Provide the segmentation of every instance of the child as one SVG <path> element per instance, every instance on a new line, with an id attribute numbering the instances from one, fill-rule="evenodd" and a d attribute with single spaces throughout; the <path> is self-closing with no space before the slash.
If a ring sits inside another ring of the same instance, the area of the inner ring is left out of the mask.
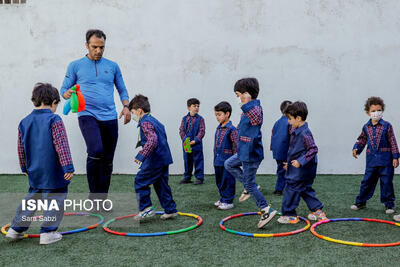
<path id="1" fill-rule="evenodd" d="M 214 108 L 216 119 L 220 123 L 216 130 L 215 136 L 214 153 L 214 166 L 217 186 L 221 197 L 222 198 L 213 204 L 219 208 L 217 209 L 226 210 L 234 208 L 233 200 L 235 196 L 235 179 L 224 167 L 224 162 L 237 152 L 238 134 L 237 129 L 232 124 L 230 120 L 232 109 L 231 105 L 227 102 L 223 101 L 216 105 Z"/>
<path id="2" fill-rule="evenodd" d="M 240 100 L 240 105 L 243 112 L 241 118 L 238 128 L 238 144 L 237 153 L 225 161 L 224 165 L 227 171 L 231 173 L 235 178 L 242 182 L 245 189 L 253 198 L 261 212 L 261 216 L 258 224 L 258 228 L 262 228 L 274 217 L 277 212 L 270 207 L 262 194 L 257 187 L 255 182 L 257 169 L 264 157 L 262 141 L 261 126 L 263 122 L 263 111 L 260 102 L 257 98 L 259 91 L 259 85 L 257 79 L 253 78 L 245 78 L 237 81 L 234 87 L 234 92 Z M 240 168 L 242 166 L 243 170 Z"/>
<path id="3" fill-rule="evenodd" d="M 275 188 L 274 195 L 281 196 L 283 189 L 285 185 L 285 171 L 283 167 L 287 159 L 287 154 L 289 146 L 289 129 L 290 125 L 288 122 L 288 118 L 283 114 L 288 105 L 292 104 L 292 102 L 286 100 L 281 103 L 280 108 L 282 115 L 282 117 L 277 121 L 275 123 L 272 130 L 270 150 L 273 152 L 273 157 L 277 163 L 277 179 Z"/>
<path id="4" fill-rule="evenodd" d="M 171 190 L 168 184 L 169 174 L 169 165 L 173 162 L 164 126 L 155 118 L 149 114 L 150 110 L 150 104 L 147 97 L 139 94 L 132 99 L 129 104 L 129 109 L 133 115 L 133 119 L 138 122 L 138 127 L 140 127 L 140 142 L 142 149 L 135 158 L 134 162 L 140 165 L 140 170 L 136 175 L 134 184 L 139 204 L 139 214 L 133 219 L 140 220 L 154 215 L 154 209 L 150 197 L 150 185 L 153 185 L 154 189 L 165 212 L 160 218 L 164 220 L 177 216 L 176 204 L 173 199 Z"/>
<path id="5" fill-rule="evenodd" d="M 362 132 L 353 148 L 353 157 L 357 158 L 367 144 L 366 167 L 365 174 L 361 183 L 360 192 L 356 199 L 355 203 L 350 208 L 353 210 L 358 210 L 366 207 L 366 202 L 373 196 L 376 185 L 380 178 L 381 198 L 381 202 L 386 206 L 386 214 L 390 214 L 394 213 L 394 204 L 395 198 L 393 184 L 394 168 L 397 168 L 399 164 L 398 160 L 399 156 L 399 152 L 392 125 L 388 122 L 383 120 L 382 117 L 385 106 L 384 101 L 378 97 L 369 97 L 365 104 L 365 110 L 370 119 L 362 128 Z"/>
<path id="6" fill-rule="evenodd" d="M 192 183 L 191 179 L 192 175 L 193 167 L 194 164 L 195 170 L 194 174 L 196 178 L 195 185 L 203 184 L 204 180 L 204 166 L 203 149 L 202 140 L 205 134 L 205 122 L 203 118 L 199 114 L 198 116 L 200 101 L 195 98 L 191 98 L 187 100 L 187 106 L 189 113 L 183 117 L 179 131 L 180 136 L 183 143 L 187 137 L 188 139 L 189 137 L 192 153 L 187 153 L 183 150 L 184 163 L 185 167 L 184 178 L 179 182 L 182 184 Z"/>
<path id="7" fill-rule="evenodd" d="M 314 139 L 306 121 L 308 113 L 306 103 L 297 101 L 287 107 L 285 112 L 289 123 L 292 126 L 290 130 L 290 140 L 287 161 L 283 164 L 286 171 L 286 187 L 285 185 L 282 206 L 282 215 L 277 221 L 284 224 L 291 223 L 295 223 L 300 222 L 295 211 L 298 206 L 301 198 L 303 198 L 311 212 L 307 217 L 311 220 L 316 220 L 321 221 L 327 219 L 325 213 L 322 211 L 323 205 L 316 196 L 314 189 L 312 187 L 316 175 L 317 165 L 317 157 L 318 149 L 314 142 Z"/>
<path id="8" fill-rule="evenodd" d="M 45 210 L 40 232 L 40 244 L 50 244 L 58 241 L 62 239 L 62 235 L 56 231 L 63 217 L 64 211 L 62 207 L 68 191 L 68 185 L 73 176 L 74 169 L 71 156 L 66 133 L 62 120 L 58 115 L 54 114 L 60 101 L 60 97 L 57 89 L 50 84 L 44 83 L 37 83 L 34 88 L 31 99 L 35 107 L 32 113 L 30 114 L 21 121 L 18 128 L 18 153 L 20 166 L 23 173 L 28 176 L 29 184 L 29 192 L 24 200 L 35 199 L 33 200 L 44 199 L 50 201 L 55 200 L 60 209 L 59 211 L 49 210 Z M 30 224 L 30 220 L 25 220 L 33 215 L 35 211 L 24 210 L 20 204 L 6 237 L 13 239 L 20 239 L 24 238 L 24 231 L 28 230 Z M 57 218 L 52 221 L 45 218 Z"/>

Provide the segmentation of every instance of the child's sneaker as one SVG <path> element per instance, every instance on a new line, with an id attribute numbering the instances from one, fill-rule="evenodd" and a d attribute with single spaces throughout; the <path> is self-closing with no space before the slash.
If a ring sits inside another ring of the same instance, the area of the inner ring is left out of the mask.
<path id="1" fill-rule="evenodd" d="M 260 220 L 258 224 L 258 228 L 262 228 L 276 215 L 277 211 L 273 209 L 269 206 L 267 206 L 261 210 L 261 215 Z"/>
<path id="2" fill-rule="evenodd" d="M 171 213 L 169 214 L 165 213 L 163 214 L 159 217 L 163 220 L 166 220 L 177 216 L 179 214 L 177 213 Z"/>
<path id="3" fill-rule="evenodd" d="M 146 208 L 138 214 L 133 217 L 134 220 L 138 220 L 138 221 L 146 218 L 154 216 L 154 207 L 151 206 Z"/>
<path id="4" fill-rule="evenodd" d="M 222 202 L 219 200 L 214 203 L 214 204 L 217 208 L 220 204 L 221 205 Z"/>
<path id="5" fill-rule="evenodd" d="M 273 193 L 273 195 L 278 196 L 282 196 L 283 192 L 279 190 L 275 190 Z"/>
<path id="6" fill-rule="evenodd" d="M 321 221 L 326 220 L 328 219 L 323 211 L 319 209 L 319 210 L 316 211 L 309 214 L 308 217 L 309 220 L 317 221 Z"/>
<path id="7" fill-rule="evenodd" d="M 184 179 L 186 178 L 182 179 L 179 183 L 180 184 L 185 184 L 194 183 L 190 180 L 192 179 Z"/>
<path id="8" fill-rule="evenodd" d="M 51 232 L 43 233 L 40 234 L 40 243 L 41 245 L 45 245 L 53 243 L 58 241 L 62 239 L 62 235 L 58 232 L 54 231 Z"/>
<path id="9" fill-rule="evenodd" d="M 296 216 L 281 216 L 277 221 L 282 224 L 297 224 L 299 222 L 299 218 Z"/>
<path id="10" fill-rule="evenodd" d="M 394 215 L 393 218 L 394 220 L 400 222 L 400 214 L 396 215 Z"/>
<path id="11" fill-rule="evenodd" d="M 356 204 L 351 205 L 350 209 L 353 210 L 357 210 L 364 209 L 366 206 L 366 204 L 358 203 L 354 203 Z"/>
<path id="12" fill-rule="evenodd" d="M 251 197 L 250 193 L 248 193 L 244 188 L 241 195 L 239 198 L 239 202 L 243 202 L 250 198 Z M 258 185 L 257 188 L 259 190 L 262 188 Z"/>
<path id="13" fill-rule="evenodd" d="M 12 238 L 10 239 L 16 240 L 23 239 L 24 237 L 24 233 L 22 232 L 20 233 L 16 231 L 10 227 L 6 235 L 7 238 Z"/>
<path id="14" fill-rule="evenodd" d="M 218 207 L 218 209 L 223 210 L 228 210 L 234 208 L 234 204 L 232 203 L 228 204 L 230 203 L 221 203 Z"/>
<path id="15" fill-rule="evenodd" d="M 387 208 L 385 212 L 387 214 L 392 214 L 396 211 L 392 208 Z"/>

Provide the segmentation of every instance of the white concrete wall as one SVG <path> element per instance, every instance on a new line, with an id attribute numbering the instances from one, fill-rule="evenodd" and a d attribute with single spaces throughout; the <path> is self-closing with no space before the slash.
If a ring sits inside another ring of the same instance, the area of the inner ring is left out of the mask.
<path id="1" fill-rule="evenodd" d="M 309 108 L 309 123 L 319 149 L 319 173 L 362 173 L 365 165 L 364 157 L 356 161 L 351 156 L 351 148 L 363 125 L 368 118 L 363 111 L 363 103 L 369 95 L 382 96 L 388 106 L 384 117 L 394 125 L 395 133 L 400 137 L 400 121 L 397 108 L 400 95 L 398 88 L 400 84 L 400 0 L 323 0 L 317 1 L 263 0 L 151 0 L 28 0 L 24 6 L 0 6 L 0 117 L 1 133 L 0 173 L 19 173 L 16 149 L 17 127 L 20 120 L 32 110 L 30 99 L 34 82 L 47 81 L 60 88 L 69 61 L 85 56 L 84 35 L 88 28 L 102 28 L 107 35 L 106 57 L 117 62 L 120 66 L 131 97 L 138 92 L 149 96 L 154 116 L 165 124 L 174 160 L 170 173 L 183 173 L 183 165 L 178 129 L 181 117 L 186 113 L 186 98 L 197 97 L 201 102 L 200 114 L 206 118 L 207 133 L 204 140 L 206 172 L 213 173 L 212 156 L 213 136 L 217 123 L 213 114 L 213 106 L 221 100 L 230 101 L 234 108 L 232 119 L 236 125 L 240 114 L 232 88 L 237 79 L 247 76 L 258 77 L 261 87 L 260 98 L 264 108 L 264 122 L 263 131 L 266 157 L 258 173 L 274 173 L 275 164 L 269 151 L 270 132 L 274 121 L 280 117 L 279 106 L 283 99 L 306 101 Z M 138 170 L 132 162 L 137 135 L 137 130 L 133 122 L 124 127 L 120 121 L 120 135 L 115 160 L 115 173 L 133 173 Z M 77 173 L 85 172 L 85 145 L 79 130 L 76 115 L 62 116 L 66 125 Z"/>

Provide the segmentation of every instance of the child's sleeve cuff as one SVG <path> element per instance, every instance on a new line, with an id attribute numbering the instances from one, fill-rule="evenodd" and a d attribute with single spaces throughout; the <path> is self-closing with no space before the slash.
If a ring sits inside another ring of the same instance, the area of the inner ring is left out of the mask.
<path id="1" fill-rule="evenodd" d="M 66 173 L 71 173 L 75 172 L 74 168 L 75 167 L 71 164 L 61 167 L 63 168 L 63 172 Z"/>
<path id="2" fill-rule="evenodd" d="M 400 154 L 398 153 L 394 153 L 393 156 L 394 159 L 399 159 L 400 158 Z"/>
<path id="3" fill-rule="evenodd" d="M 301 164 L 299 165 L 304 166 L 306 163 L 307 165 L 307 159 L 306 161 L 305 157 L 301 157 L 296 160 Z"/>
<path id="4" fill-rule="evenodd" d="M 21 170 L 23 173 L 27 173 L 27 171 L 26 166 L 21 166 Z"/>
<path id="5" fill-rule="evenodd" d="M 140 153 L 139 152 L 135 158 L 141 162 L 142 162 L 147 158 L 145 156 Z"/>
<path id="6" fill-rule="evenodd" d="M 196 143 L 200 143 L 202 141 L 200 140 L 196 137 L 195 136 L 194 140 Z"/>

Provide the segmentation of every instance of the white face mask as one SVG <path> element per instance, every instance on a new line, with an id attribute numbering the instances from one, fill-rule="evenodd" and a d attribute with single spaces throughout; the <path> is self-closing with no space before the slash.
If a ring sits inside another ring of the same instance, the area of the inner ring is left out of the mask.
<path id="1" fill-rule="evenodd" d="M 243 105 L 243 104 L 240 97 L 237 97 L 237 99 L 239 107 L 242 107 Z"/>
<path id="2" fill-rule="evenodd" d="M 134 113 L 132 116 L 132 119 L 136 122 L 138 123 L 140 120 L 140 116 L 138 114 Z"/>
<path id="3" fill-rule="evenodd" d="M 370 115 L 371 120 L 375 121 L 379 121 L 383 116 L 383 112 L 381 111 L 374 111 L 376 112 L 371 112 Z"/>

